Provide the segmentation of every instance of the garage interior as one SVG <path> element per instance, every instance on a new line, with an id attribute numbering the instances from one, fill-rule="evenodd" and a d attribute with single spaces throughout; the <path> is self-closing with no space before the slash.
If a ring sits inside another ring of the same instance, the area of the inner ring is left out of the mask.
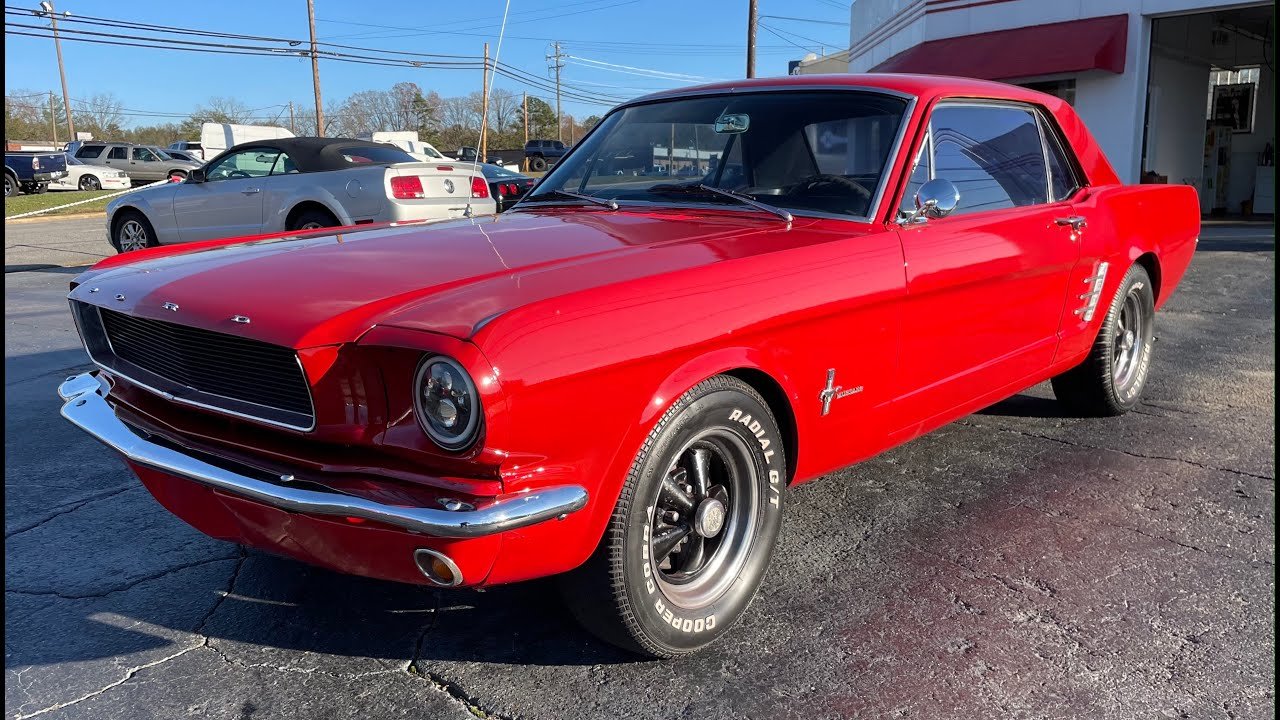
<path id="1" fill-rule="evenodd" d="M 1155 18 L 1152 25 L 1146 120 L 1142 158 L 1143 182 L 1195 184 L 1200 194 L 1202 212 L 1207 215 L 1248 218 L 1273 216 L 1275 166 L 1275 11 L 1272 3 L 1247 7 Z M 1203 112 L 1189 112 L 1189 108 L 1203 108 Z"/>

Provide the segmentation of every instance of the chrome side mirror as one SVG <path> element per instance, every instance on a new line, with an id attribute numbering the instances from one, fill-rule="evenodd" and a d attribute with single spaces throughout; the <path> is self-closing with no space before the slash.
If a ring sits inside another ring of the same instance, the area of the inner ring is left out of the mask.
<path id="1" fill-rule="evenodd" d="M 959 191 L 951 181 L 941 178 L 937 178 L 924 183 L 918 190 L 915 196 L 914 201 L 916 208 L 913 212 L 905 214 L 900 224 L 920 224 L 932 219 L 945 217 L 954 211 L 958 205 L 960 197 Z"/>
<path id="2" fill-rule="evenodd" d="M 954 184 L 949 180 L 938 178 L 924 183 L 917 192 L 915 197 L 916 215 L 930 218 L 941 218 L 947 216 L 956 209 L 960 198 L 960 193 Z"/>

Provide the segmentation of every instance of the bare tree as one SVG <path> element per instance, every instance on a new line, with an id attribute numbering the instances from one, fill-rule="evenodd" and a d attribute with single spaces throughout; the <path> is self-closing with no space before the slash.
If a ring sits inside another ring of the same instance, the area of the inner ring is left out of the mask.
<path id="1" fill-rule="evenodd" d="M 503 133 L 509 130 L 519 122 L 519 113 L 521 106 L 520 96 L 508 89 L 493 89 L 490 94 L 488 125 L 499 133 Z"/>
<path id="2" fill-rule="evenodd" d="M 80 103 L 80 107 L 74 111 L 74 117 L 77 125 L 92 133 L 97 137 L 110 137 L 117 136 L 122 132 L 123 118 L 124 120 L 122 102 L 112 93 L 99 93 Z"/>

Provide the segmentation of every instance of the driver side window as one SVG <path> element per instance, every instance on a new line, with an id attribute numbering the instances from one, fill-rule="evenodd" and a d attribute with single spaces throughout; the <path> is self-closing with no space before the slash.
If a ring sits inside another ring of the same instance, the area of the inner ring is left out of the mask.
<path id="1" fill-rule="evenodd" d="M 230 179 L 253 178 L 265 177 L 270 174 L 280 152 L 272 149 L 261 148 L 246 150 L 231 154 L 212 164 L 206 171 L 206 181 L 216 181 Z"/>

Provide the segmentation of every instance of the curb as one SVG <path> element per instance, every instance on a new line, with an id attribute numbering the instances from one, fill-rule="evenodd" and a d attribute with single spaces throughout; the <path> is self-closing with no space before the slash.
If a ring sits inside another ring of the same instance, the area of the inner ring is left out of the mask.
<path id="1" fill-rule="evenodd" d="M 68 220 L 92 218 L 101 218 L 105 220 L 105 210 L 95 212 L 73 213 L 39 217 L 22 217 L 10 219 L 5 217 L 5 224 L 19 224 L 48 222 L 62 220 Z"/>

